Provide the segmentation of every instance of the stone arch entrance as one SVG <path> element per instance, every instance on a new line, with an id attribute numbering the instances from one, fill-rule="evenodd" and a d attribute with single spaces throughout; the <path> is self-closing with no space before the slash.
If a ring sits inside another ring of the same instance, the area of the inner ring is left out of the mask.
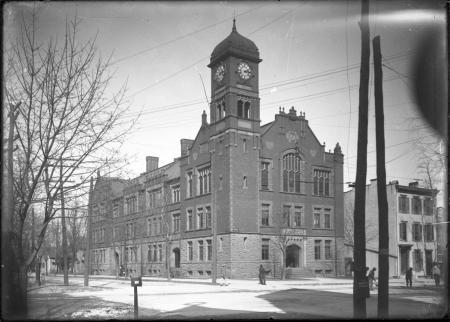
<path id="1" fill-rule="evenodd" d="M 173 249 L 174 259 L 174 267 L 176 268 L 180 268 L 180 250 L 179 248 L 175 248 Z"/>
<path id="2" fill-rule="evenodd" d="M 295 267 L 300 267 L 300 262 L 301 264 L 300 258 L 301 250 L 299 246 L 295 244 L 293 244 L 286 247 L 286 267 L 297 268 Z"/>

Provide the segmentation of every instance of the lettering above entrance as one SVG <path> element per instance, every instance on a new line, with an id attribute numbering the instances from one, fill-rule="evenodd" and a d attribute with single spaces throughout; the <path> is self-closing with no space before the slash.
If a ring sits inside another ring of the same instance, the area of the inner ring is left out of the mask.
<path id="1" fill-rule="evenodd" d="M 296 228 L 286 228 L 282 230 L 282 234 L 286 236 L 306 236 L 306 229 Z M 289 240 L 293 240 L 295 239 L 289 238 Z"/>

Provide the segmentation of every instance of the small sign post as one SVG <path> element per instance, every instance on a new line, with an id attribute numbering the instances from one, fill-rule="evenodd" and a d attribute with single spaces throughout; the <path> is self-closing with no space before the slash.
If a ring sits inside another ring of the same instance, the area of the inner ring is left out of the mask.
<path id="1" fill-rule="evenodd" d="M 140 276 L 138 277 L 131 277 L 131 286 L 134 287 L 134 318 L 137 319 L 138 319 L 138 300 L 137 289 L 138 285 L 140 288 L 142 285 L 142 277 Z"/>

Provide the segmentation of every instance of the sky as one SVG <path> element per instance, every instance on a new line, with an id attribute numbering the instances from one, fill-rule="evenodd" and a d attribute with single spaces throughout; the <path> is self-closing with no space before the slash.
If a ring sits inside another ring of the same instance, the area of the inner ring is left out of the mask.
<path id="1" fill-rule="evenodd" d="M 4 41 L 6 46 L 18 36 L 21 13 L 28 15 L 35 6 L 37 13 L 38 38 L 44 42 L 62 36 L 66 19 L 72 19 L 76 13 L 81 20 L 79 38 L 82 42 L 94 37 L 101 57 L 111 56 L 112 67 L 115 72 L 109 88 L 111 93 L 127 82 L 127 101 L 130 107 L 125 116 L 131 120 L 140 115 L 135 127 L 130 131 L 122 150 L 130 162 L 121 176 L 132 178 L 145 171 L 145 156 L 158 156 L 161 167 L 180 155 L 180 138 L 194 139 L 201 125 L 201 115 L 204 109 L 209 115 L 210 85 L 210 70 L 207 66 L 214 47 L 230 34 L 234 16 L 238 32 L 253 41 L 259 49 L 262 61 L 259 66 L 261 107 L 261 125 L 271 122 L 281 106 L 288 110 L 293 105 L 297 111 L 303 111 L 315 135 L 331 151 L 338 141 L 344 154 L 344 182 L 355 182 L 356 166 L 361 35 L 358 23 L 360 16 L 360 1 L 253 1 L 117 2 L 9 2 L 4 11 Z M 421 177 L 417 169 L 419 153 L 417 143 L 424 139 L 440 142 L 441 138 L 431 129 L 418 111 L 412 83 L 412 62 L 428 27 L 432 26 L 445 33 L 445 18 L 444 1 L 370 1 L 370 38 L 380 35 L 383 60 L 383 83 L 387 181 L 397 180 L 403 185 Z M 367 181 L 376 178 L 375 127 L 373 84 L 373 68 L 370 72 Z M 444 150 L 447 145 L 446 139 L 441 142 Z"/>

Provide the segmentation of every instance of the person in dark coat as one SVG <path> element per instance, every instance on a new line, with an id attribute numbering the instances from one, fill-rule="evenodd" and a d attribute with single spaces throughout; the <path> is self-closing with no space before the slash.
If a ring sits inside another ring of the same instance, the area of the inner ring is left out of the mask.
<path id="1" fill-rule="evenodd" d="M 409 267 L 406 273 L 405 278 L 406 282 L 406 286 L 412 288 L 412 267 Z"/>
<path id="2" fill-rule="evenodd" d="M 262 264 L 261 264 L 259 268 L 259 278 L 260 284 L 265 285 L 266 285 L 266 278 L 265 276 L 271 271 L 269 270 L 265 270 Z"/>
<path id="3" fill-rule="evenodd" d="M 369 286 L 370 290 L 373 290 L 374 286 L 375 283 L 376 285 L 375 273 L 376 269 L 375 267 L 371 269 L 368 275 Z"/>
<path id="4" fill-rule="evenodd" d="M 368 276 L 369 267 L 366 267 L 365 270 L 365 278 L 364 280 L 367 286 L 366 287 L 366 297 L 368 298 L 370 297 L 369 280 L 369 274 Z"/>

